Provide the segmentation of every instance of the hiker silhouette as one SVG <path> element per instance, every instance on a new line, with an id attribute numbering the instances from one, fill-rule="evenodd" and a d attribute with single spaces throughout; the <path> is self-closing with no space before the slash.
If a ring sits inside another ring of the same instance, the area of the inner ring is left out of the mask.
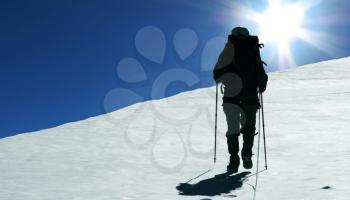
<path id="1" fill-rule="evenodd" d="M 218 85 L 221 83 L 221 90 L 223 93 L 223 111 L 225 112 L 228 129 L 226 133 L 228 149 L 230 156 L 230 160 L 226 170 L 231 173 L 237 173 L 240 164 L 239 149 L 239 136 L 242 132 L 243 138 L 243 146 L 241 152 L 243 163 L 243 167 L 247 169 L 251 169 L 253 165 L 251 158 L 253 154 L 252 150 L 254 142 L 256 119 L 256 113 L 260 106 L 258 96 L 258 92 L 265 92 L 268 78 L 263 66 L 264 62 L 261 60 L 259 48 L 264 45 L 259 44 L 259 40 L 257 36 L 251 36 L 247 28 L 241 27 L 235 27 L 230 35 L 224 49 L 221 53 L 215 66 L 213 71 L 214 79 Z"/>

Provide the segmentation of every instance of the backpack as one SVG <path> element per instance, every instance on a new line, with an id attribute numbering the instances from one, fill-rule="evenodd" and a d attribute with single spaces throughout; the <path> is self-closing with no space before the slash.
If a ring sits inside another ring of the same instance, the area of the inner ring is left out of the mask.
<path id="1" fill-rule="evenodd" d="M 214 77 L 219 77 L 226 73 L 235 73 L 241 78 L 242 82 L 242 89 L 240 94 L 256 94 L 257 88 L 266 88 L 267 76 L 263 67 L 266 63 L 261 60 L 260 50 L 264 45 L 259 43 L 259 40 L 257 36 L 240 37 L 229 35 L 228 40 L 233 44 L 235 53 L 234 57 L 234 61 L 227 66 L 220 70 L 214 71 Z"/>

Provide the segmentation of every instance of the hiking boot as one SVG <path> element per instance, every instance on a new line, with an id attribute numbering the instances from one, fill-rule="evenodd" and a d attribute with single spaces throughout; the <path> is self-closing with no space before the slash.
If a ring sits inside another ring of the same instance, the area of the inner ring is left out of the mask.
<path id="1" fill-rule="evenodd" d="M 246 169 L 251 169 L 253 167 L 253 163 L 251 159 L 251 157 L 242 156 L 243 163 L 243 167 Z"/>
<path id="2" fill-rule="evenodd" d="M 231 173 L 237 173 L 238 171 L 239 166 L 240 164 L 240 160 L 239 156 L 231 156 L 230 159 L 230 161 L 228 165 L 227 166 L 227 173 L 233 174 Z"/>

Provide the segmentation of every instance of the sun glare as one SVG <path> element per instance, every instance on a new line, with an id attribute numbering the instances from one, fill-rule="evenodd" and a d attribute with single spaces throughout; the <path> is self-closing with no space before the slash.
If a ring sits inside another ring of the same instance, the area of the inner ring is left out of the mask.
<path id="1" fill-rule="evenodd" d="M 276 47 L 276 51 L 272 51 L 267 59 L 274 60 L 278 59 L 278 67 L 279 69 L 296 66 L 296 63 L 294 58 L 295 54 L 290 50 L 294 39 L 299 39 L 313 46 L 330 55 L 334 55 L 337 51 L 337 46 L 341 41 L 336 40 L 332 36 L 327 34 L 328 33 L 309 29 L 307 26 L 313 21 L 317 20 L 315 17 L 311 19 L 307 17 L 307 14 L 314 8 L 322 2 L 319 0 L 302 0 L 294 1 L 272 0 L 267 0 L 267 6 L 265 10 L 260 10 L 258 11 L 237 2 L 230 1 L 231 3 L 237 11 L 233 15 L 236 21 L 240 22 L 242 26 L 248 25 L 247 28 L 253 28 L 260 39 L 260 41 L 271 47 Z M 327 17 L 332 19 L 332 15 Z M 324 16 L 317 16 L 319 17 L 324 18 Z M 312 27 L 316 27 L 314 23 Z M 328 42 L 332 40 L 332 44 Z M 319 42 L 321 41 L 328 41 L 326 42 Z M 317 25 L 323 25 L 318 23 Z"/>
<path id="2" fill-rule="evenodd" d="M 295 38 L 302 38 L 304 33 L 302 26 L 306 9 L 301 3 L 287 4 L 283 4 L 278 0 L 270 0 L 269 4 L 267 9 L 261 13 L 256 13 L 254 19 L 255 23 L 259 26 L 260 32 L 260 37 L 263 42 L 267 43 L 271 43 L 277 46 L 278 50 L 279 58 L 279 65 L 282 66 L 289 65 L 293 66 L 296 65 L 290 51 L 290 45 L 291 41 Z"/>
<path id="3" fill-rule="evenodd" d="M 279 46 L 286 46 L 294 37 L 298 37 L 302 32 L 301 26 L 304 18 L 304 14 L 305 10 L 302 6 L 297 4 L 291 5 L 282 5 L 278 2 L 274 2 L 274 4 L 270 5 L 268 9 L 264 12 L 259 17 L 256 21 L 259 25 L 261 32 L 261 36 L 260 34 L 261 39 L 267 42 L 271 42 L 275 43 Z"/>

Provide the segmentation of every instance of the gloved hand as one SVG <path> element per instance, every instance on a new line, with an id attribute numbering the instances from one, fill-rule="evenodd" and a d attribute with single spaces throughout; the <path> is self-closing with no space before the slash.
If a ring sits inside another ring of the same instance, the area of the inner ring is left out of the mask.
<path id="1" fill-rule="evenodd" d="M 221 82 L 220 78 L 220 74 L 215 72 L 215 70 L 213 74 L 213 79 L 214 79 L 216 83 L 220 83 Z"/>
<path id="2" fill-rule="evenodd" d="M 266 89 L 266 84 L 263 84 L 259 85 L 259 92 L 263 93 Z"/>
<path id="3" fill-rule="evenodd" d="M 263 93 L 266 89 L 268 80 L 268 76 L 265 74 L 262 75 L 257 77 L 259 92 Z"/>

